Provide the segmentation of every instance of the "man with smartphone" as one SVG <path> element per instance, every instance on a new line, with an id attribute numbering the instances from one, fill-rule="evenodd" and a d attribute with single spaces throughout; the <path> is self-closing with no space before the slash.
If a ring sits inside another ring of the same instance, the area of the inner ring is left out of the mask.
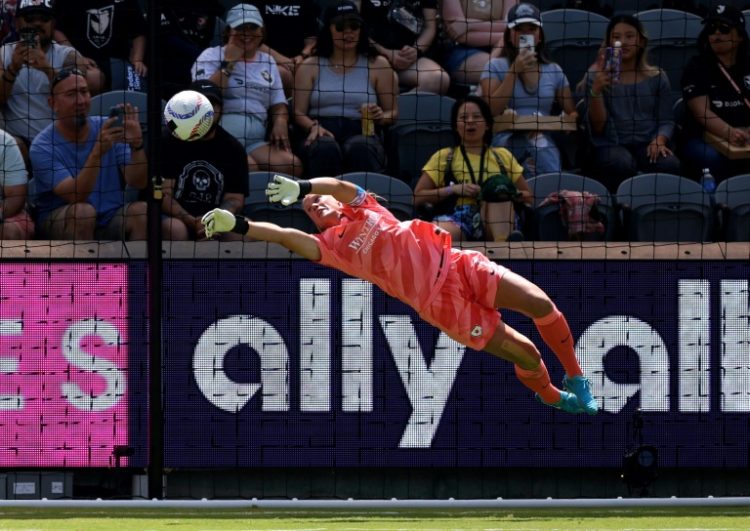
<path id="1" fill-rule="evenodd" d="M 16 138 L 22 153 L 27 154 L 28 147 L 35 136 L 51 122 L 53 117 L 47 102 L 50 80 L 63 68 L 77 66 L 85 73 L 87 81 L 95 80 L 100 74 L 96 68 L 83 68 L 83 58 L 73 47 L 61 45 L 53 41 L 54 22 L 51 0 L 19 0 L 15 21 L 20 40 L 3 46 L 0 50 L 0 105 L 5 116 L 5 129 Z"/>
<path id="2" fill-rule="evenodd" d="M 142 201 L 126 202 L 123 182 L 135 189 L 145 189 L 148 174 L 143 133 L 138 118 L 138 109 L 126 103 L 109 117 L 89 116 L 91 98 L 84 74 L 75 69 L 61 71 L 53 78 L 48 101 L 56 117 L 55 121 L 39 133 L 32 143 L 30 157 L 34 169 L 31 194 L 38 213 L 37 225 L 38 236 L 55 240 L 145 240 L 147 233 L 146 203 Z"/>

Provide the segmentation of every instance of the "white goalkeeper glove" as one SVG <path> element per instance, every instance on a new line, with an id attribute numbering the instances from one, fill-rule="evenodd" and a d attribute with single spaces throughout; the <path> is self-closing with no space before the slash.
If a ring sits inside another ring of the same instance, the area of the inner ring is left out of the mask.
<path id="1" fill-rule="evenodd" d="M 280 175 L 275 175 L 274 180 L 267 185 L 266 194 L 271 202 L 280 202 L 285 206 L 289 206 L 311 191 L 311 184 L 307 181 L 298 181 L 284 177 Z"/>
<path id="2" fill-rule="evenodd" d="M 226 210 L 216 208 L 206 213 L 202 218 L 201 221 L 205 228 L 206 237 L 211 238 L 216 234 L 228 232 L 234 232 L 242 235 L 246 234 L 249 228 L 248 222 L 244 217 L 236 215 Z"/>

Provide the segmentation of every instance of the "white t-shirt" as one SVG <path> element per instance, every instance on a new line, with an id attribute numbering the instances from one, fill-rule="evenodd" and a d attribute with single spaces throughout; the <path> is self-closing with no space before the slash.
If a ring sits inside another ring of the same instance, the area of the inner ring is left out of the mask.
<path id="1" fill-rule="evenodd" d="M 224 102 L 223 107 L 223 113 L 251 114 L 267 122 L 268 111 L 271 106 L 286 102 L 281 80 L 276 62 L 270 55 L 258 50 L 253 60 L 248 62 L 240 61 L 235 64 L 228 82 L 228 86 L 223 91 Z M 224 56 L 224 46 L 209 47 L 201 53 L 192 67 L 192 80 L 209 79 L 220 67 L 220 63 Z"/>
<path id="2" fill-rule="evenodd" d="M 10 95 L 4 108 L 6 131 L 14 135 L 22 137 L 30 141 L 43 129 L 52 122 L 53 113 L 48 103 L 48 98 L 50 90 L 49 79 L 46 74 L 37 69 L 28 67 L 24 65 L 18 73 Z M 62 69 L 69 55 L 76 52 L 73 47 L 52 43 L 47 52 L 47 60 L 56 72 Z M 12 55 L 17 43 L 10 43 L 3 46 L 1 50 L 3 67 L 6 71 L 11 63 Z"/>
<path id="3" fill-rule="evenodd" d="M 1 129 L 0 130 L 0 199 L 4 199 L 4 187 L 9 186 L 15 186 L 27 184 L 28 180 L 28 175 L 24 160 L 13 136 Z"/>

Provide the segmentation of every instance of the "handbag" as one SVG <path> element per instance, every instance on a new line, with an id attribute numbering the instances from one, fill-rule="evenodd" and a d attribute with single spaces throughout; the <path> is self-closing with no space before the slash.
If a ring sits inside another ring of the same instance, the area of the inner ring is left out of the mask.
<path id="1" fill-rule="evenodd" d="M 505 173 L 491 175 L 487 180 L 482 183 L 481 190 L 478 199 L 481 201 L 497 203 L 510 201 L 514 201 L 520 198 L 522 194 L 511 181 Z"/>

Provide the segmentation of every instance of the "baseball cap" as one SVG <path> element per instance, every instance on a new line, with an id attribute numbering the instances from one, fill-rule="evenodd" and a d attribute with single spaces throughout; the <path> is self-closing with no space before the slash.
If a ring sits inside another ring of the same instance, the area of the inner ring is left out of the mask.
<path id="1" fill-rule="evenodd" d="M 518 25 L 526 23 L 530 23 L 541 27 L 542 25 L 540 11 L 536 6 L 526 3 L 520 3 L 512 7 L 508 13 L 507 22 L 507 27 L 512 29 Z"/>
<path id="2" fill-rule="evenodd" d="M 328 26 L 332 23 L 334 19 L 341 18 L 353 19 L 361 21 L 363 20 L 356 6 L 353 2 L 346 0 L 341 0 L 343 1 L 336 2 L 328 6 L 325 10 L 323 20 L 324 18 L 324 25 Z"/>
<path id="3" fill-rule="evenodd" d="M 718 4 L 713 6 L 703 22 L 704 24 L 711 21 L 719 21 L 727 23 L 731 26 L 744 29 L 745 25 L 745 19 L 743 13 L 737 8 L 730 5 Z"/>
<path id="4" fill-rule="evenodd" d="M 16 15 L 21 16 L 28 13 L 38 12 L 43 13 L 52 14 L 53 10 L 51 6 L 53 0 L 20 0 L 16 11 Z"/>
<path id="5" fill-rule="evenodd" d="M 212 103 L 217 103 L 223 106 L 223 96 L 221 88 L 213 82 L 207 79 L 205 80 L 198 80 L 193 82 L 188 88 L 189 89 L 200 93 L 207 97 Z"/>
<path id="6" fill-rule="evenodd" d="M 226 22 L 229 27 L 234 29 L 244 24 L 254 24 L 260 27 L 264 26 L 263 19 L 258 8 L 253 5 L 249 4 L 240 3 L 228 10 L 226 16 Z"/>

